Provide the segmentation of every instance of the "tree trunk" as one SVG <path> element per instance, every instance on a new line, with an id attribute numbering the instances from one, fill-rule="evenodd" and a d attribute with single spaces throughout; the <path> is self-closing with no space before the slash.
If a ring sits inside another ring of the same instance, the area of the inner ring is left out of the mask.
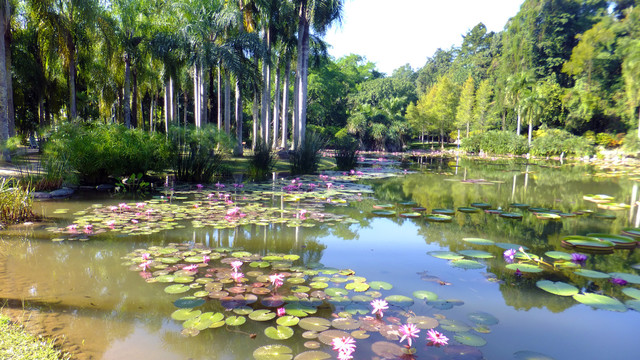
<path id="1" fill-rule="evenodd" d="M 469 136 L 470 128 L 470 124 L 471 123 L 467 122 L 466 127 L 466 138 L 470 137 Z"/>
<path id="2" fill-rule="evenodd" d="M 290 67 L 291 63 L 290 59 L 287 59 L 285 65 L 285 74 L 284 83 L 282 91 L 282 112 L 281 116 L 282 130 L 282 140 L 281 147 L 285 150 L 287 147 L 287 143 L 288 131 L 287 127 L 288 123 L 289 91 L 288 92 L 290 77 Z"/>
<path id="3" fill-rule="evenodd" d="M 137 117 L 138 111 L 138 97 L 137 74 L 137 69 L 134 67 L 132 71 L 132 92 L 131 123 L 133 129 L 138 127 Z"/>
<path id="4" fill-rule="evenodd" d="M 528 132 L 528 146 L 531 147 L 532 130 L 532 121 L 529 121 Z"/>
<path id="5" fill-rule="evenodd" d="M 77 116 L 76 93 L 76 75 L 75 52 L 75 47 L 71 39 L 69 39 L 69 50 L 70 54 L 69 59 L 69 86 L 70 98 L 69 115 L 69 120 L 74 120 Z"/>
<path id="6" fill-rule="evenodd" d="M 506 111 L 503 111 L 502 114 L 502 131 L 506 131 Z"/>
<path id="7" fill-rule="evenodd" d="M 638 137 L 640 140 L 640 107 L 638 107 Z"/>
<path id="8" fill-rule="evenodd" d="M 218 65 L 217 70 L 217 102 L 218 100 L 217 109 L 217 118 L 218 130 L 221 131 L 223 122 L 222 111 L 222 105 L 223 107 L 222 98 L 222 84 L 221 67 L 222 66 Z"/>
<path id="9" fill-rule="evenodd" d="M 11 27 L 7 24 L 10 24 L 11 14 L 10 15 L 10 8 L 7 12 L 7 17 L 5 20 L 6 27 L 5 42 L 5 60 L 7 79 L 7 95 L 8 117 L 8 129 L 10 137 L 16 135 L 15 126 L 15 113 L 13 97 L 12 76 L 12 55 L 10 47 L 12 39 L 11 32 Z"/>
<path id="10" fill-rule="evenodd" d="M 124 56 L 125 68 L 124 91 L 124 120 L 126 128 L 131 128 L 131 123 L 130 90 L 130 59 L 129 54 L 125 53 Z"/>
<path id="11" fill-rule="evenodd" d="M 0 60 L 0 140 L 4 143 L 8 140 L 9 136 L 7 86 L 7 81 L 5 49 L 5 38 L 4 33 L 0 35 Z M 0 16 L 0 31 L 6 31 L 5 19 L 8 18 L 7 14 L 9 10 L 9 4 L 7 0 L 2 9 L 3 13 Z M 4 161 L 11 162 L 11 157 L 8 148 L 4 147 L 2 153 Z"/>
<path id="12" fill-rule="evenodd" d="M 199 79 L 199 75 L 197 63 L 193 67 L 193 78 L 194 82 L 193 87 L 194 109 L 194 123 L 196 128 L 200 128 L 200 116 L 201 112 L 200 105 L 200 87 L 198 79 Z M 186 107 L 186 101 L 185 104 Z"/>
<path id="13" fill-rule="evenodd" d="M 275 149 L 278 147 L 278 136 L 280 113 L 279 115 L 280 107 L 280 72 L 279 61 L 276 65 L 275 80 L 275 89 L 274 93 L 275 97 L 274 99 L 273 114 L 273 143 L 272 148 Z"/>
<path id="14" fill-rule="evenodd" d="M 149 111 L 149 132 L 153 132 L 154 117 L 155 103 L 155 94 L 151 94 L 150 106 Z"/>
<path id="15" fill-rule="evenodd" d="M 518 108 L 517 113 L 517 130 L 516 132 L 518 136 L 520 135 L 521 123 L 521 112 L 520 108 Z"/>
<path id="16" fill-rule="evenodd" d="M 228 71 L 226 71 L 224 80 L 225 84 L 224 95 L 224 117 L 225 133 L 230 136 L 231 106 L 231 98 L 230 79 L 230 75 Z"/>
<path id="17" fill-rule="evenodd" d="M 269 133 L 270 117 L 270 104 L 271 90 L 270 83 L 271 85 L 270 77 L 270 55 L 271 51 L 270 30 L 265 28 L 264 42 L 267 52 L 266 58 L 264 59 L 262 64 L 263 78 L 263 87 L 261 103 L 261 130 L 262 138 L 268 146 L 270 137 Z"/>
<path id="18" fill-rule="evenodd" d="M 243 114 L 242 97 L 239 77 L 236 75 L 235 88 L 235 107 L 236 129 L 236 136 L 237 142 L 236 146 L 234 150 L 234 156 L 241 157 L 243 156 L 243 140 L 242 136 L 243 130 Z"/>
<path id="19" fill-rule="evenodd" d="M 188 118 L 188 110 L 187 112 L 188 106 L 188 96 L 187 91 L 184 91 L 183 94 L 183 100 L 184 104 L 183 109 L 184 109 L 183 114 L 183 123 L 186 129 Z"/>
<path id="20" fill-rule="evenodd" d="M 297 107 L 298 117 L 296 127 L 297 137 L 295 147 L 298 148 L 305 142 L 306 120 L 308 86 L 308 72 L 310 25 L 307 16 L 306 0 L 301 7 L 299 15 L 298 41 L 297 84 Z"/>
<path id="21" fill-rule="evenodd" d="M 205 79 L 206 73 L 202 64 L 201 65 L 199 71 L 200 95 L 201 95 L 200 104 L 201 111 L 200 120 L 200 127 L 204 126 L 207 122 L 208 110 L 207 103 L 208 93 L 206 84 Z"/>

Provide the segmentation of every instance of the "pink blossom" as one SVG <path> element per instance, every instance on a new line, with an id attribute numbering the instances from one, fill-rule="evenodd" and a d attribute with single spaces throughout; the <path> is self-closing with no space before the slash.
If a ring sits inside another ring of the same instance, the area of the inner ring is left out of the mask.
<path id="1" fill-rule="evenodd" d="M 427 333 L 427 340 L 431 341 L 430 342 L 430 346 L 432 344 L 437 346 L 446 345 L 448 344 L 448 338 L 441 333 L 432 329 L 429 329 Z"/>
<path id="2" fill-rule="evenodd" d="M 150 254 L 148 253 L 143 253 L 141 256 L 143 260 L 149 260 L 150 258 Z"/>
<path id="3" fill-rule="evenodd" d="M 228 216 L 238 216 L 240 212 L 240 208 L 239 207 L 235 207 L 233 208 L 228 210 L 227 213 Z"/>
<path id="4" fill-rule="evenodd" d="M 145 207 L 146 203 L 142 202 L 138 202 L 137 204 L 136 202 L 136 207 L 138 208 L 142 208 Z"/>
<path id="5" fill-rule="evenodd" d="M 115 221 L 114 220 L 110 220 L 106 222 L 106 225 L 110 227 L 111 228 L 113 228 L 115 224 Z"/>
<path id="6" fill-rule="evenodd" d="M 91 231 L 93 230 L 93 226 L 92 224 L 88 224 L 84 226 L 85 231 Z"/>
<path id="7" fill-rule="evenodd" d="M 77 224 L 70 224 L 72 225 L 68 225 L 67 228 L 68 230 L 72 231 L 76 231 L 78 226 Z"/>
<path id="8" fill-rule="evenodd" d="M 269 278 L 272 284 L 276 289 L 281 286 L 283 285 L 284 275 L 285 274 L 272 274 L 274 275 L 270 275 Z"/>
<path id="9" fill-rule="evenodd" d="M 402 342 L 406 339 L 407 339 L 409 347 L 412 345 L 412 338 L 417 338 L 420 331 L 415 324 L 411 323 L 403 325 L 399 326 L 399 330 L 402 335 L 401 339 L 400 337 L 400 342 Z"/>
<path id="10" fill-rule="evenodd" d="M 208 255 L 204 255 L 203 258 L 203 263 L 207 264 L 210 260 L 210 257 Z"/>
<path id="11" fill-rule="evenodd" d="M 237 272 L 239 269 L 243 264 L 243 262 L 241 261 L 234 261 L 230 264 L 234 272 Z"/>
<path id="12" fill-rule="evenodd" d="M 285 315 L 286 314 L 286 310 L 282 307 L 279 307 L 277 310 L 277 316 L 280 317 Z"/>
<path id="13" fill-rule="evenodd" d="M 132 219 L 131 221 L 133 224 L 137 224 L 140 222 L 136 219 Z"/>
<path id="14" fill-rule="evenodd" d="M 110 205 L 109 210 L 114 211 L 115 211 L 119 208 L 115 206 L 111 206 Z"/>
<path id="15" fill-rule="evenodd" d="M 196 186 L 198 190 L 201 190 L 204 186 L 201 184 L 197 184 Z"/>
<path id="16" fill-rule="evenodd" d="M 189 265 L 182 268 L 182 270 L 189 271 L 194 271 L 198 269 L 200 267 L 196 264 L 192 264 L 194 265 Z"/>
<path id="17" fill-rule="evenodd" d="M 351 354 L 355 351 L 356 347 L 355 340 L 349 336 L 345 336 L 347 337 L 335 338 L 332 340 L 333 350 L 338 351 L 339 355 L 338 354 L 338 359 L 343 360 L 353 359 L 352 358 Z"/>
<path id="18" fill-rule="evenodd" d="M 231 273 L 231 277 L 234 281 L 238 282 L 244 278 L 244 274 L 240 272 L 233 272 Z"/>
<path id="19" fill-rule="evenodd" d="M 152 262 L 153 261 L 149 260 L 144 262 L 140 264 L 139 263 L 139 268 L 140 267 L 144 270 L 149 269 Z"/>
<path id="20" fill-rule="evenodd" d="M 383 316 L 383 310 L 387 310 L 389 308 L 388 305 L 387 301 L 379 299 L 376 299 L 372 301 L 371 300 L 370 304 L 373 308 L 372 314 L 376 314 L 377 312 L 382 318 Z"/>

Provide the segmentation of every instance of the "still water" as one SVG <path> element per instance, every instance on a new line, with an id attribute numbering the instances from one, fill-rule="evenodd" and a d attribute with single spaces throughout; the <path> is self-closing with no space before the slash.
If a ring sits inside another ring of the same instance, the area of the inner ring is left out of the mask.
<path id="1" fill-rule="evenodd" d="M 532 254 L 541 255 L 550 250 L 574 252 L 561 246 L 562 236 L 598 233 L 620 234 L 623 228 L 638 226 L 638 206 L 616 211 L 598 210 L 596 204 L 583 200 L 584 194 L 608 194 L 619 203 L 634 204 L 638 199 L 638 182 L 626 177 L 603 177 L 589 167 L 515 162 L 488 162 L 432 160 L 392 178 L 364 181 L 374 191 L 346 204 L 327 205 L 325 211 L 349 217 L 355 222 L 321 223 L 314 227 L 290 227 L 285 224 L 251 225 L 234 229 L 194 228 L 190 226 L 149 235 L 126 236 L 109 233 L 96 236 L 87 241 L 50 241 L 56 236 L 43 229 L 50 225 L 6 231 L 0 241 L 0 296 L 11 315 L 22 317 L 31 329 L 55 338 L 77 359 L 251 359 L 255 349 L 267 344 L 284 344 L 291 348 L 294 355 L 307 351 L 301 328 L 289 340 L 273 340 L 263 335 L 265 327 L 274 325 L 251 322 L 235 327 L 208 329 L 193 337 L 182 336 L 182 323 L 169 317 L 176 309 L 172 302 L 182 296 L 164 293 L 165 284 L 149 284 L 122 259 L 134 250 L 181 242 L 208 248 L 231 247 L 262 255 L 270 252 L 300 255 L 299 265 L 353 270 L 357 276 L 393 284 L 393 290 L 384 293 L 411 297 L 416 290 L 427 290 L 455 305 L 450 308 L 416 299 L 408 311 L 413 314 L 451 320 L 468 331 L 458 332 L 435 328 L 450 338 L 450 347 L 460 345 L 453 336 L 471 334 L 485 340 L 487 345 L 476 347 L 482 354 L 459 347 L 457 354 L 425 345 L 426 329 L 414 343 L 419 359 L 513 359 L 517 351 L 535 351 L 556 359 L 638 359 L 636 336 L 640 313 L 631 309 L 625 312 L 598 310 L 569 298 L 550 294 L 534 286 L 539 279 L 562 281 L 625 301 L 631 299 L 620 290 L 638 284 L 616 285 L 605 279 L 587 279 L 562 270 L 519 276 L 504 267 L 503 248 L 466 243 L 462 238 L 481 238 L 527 246 Z M 477 202 L 489 203 L 494 208 L 508 208 L 510 203 L 524 203 L 567 213 L 588 210 L 616 215 L 615 220 L 588 216 L 567 217 L 557 221 L 542 220 L 523 210 L 523 220 L 511 220 L 483 212 L 469 214 L 457 212 L 452 223 L 431 223 L 422 218 L 378 217 L 371 214 L 373 205 L 414 201 L 414 207 L 456 209 Z M 71 200 L 36 203 L 36 210 L 63 228 L 74 221 L 73 213 L 96 204 L 119 204 L 123 199 L 84 195 Z M 638 249 L 591 255 L 582 267 L 592 270 L 638 274 L 633 265 L 640 263 Z M 428 254 L 434 251 L 458 251 L 471 249 L 489 251 L 495 258 L 475 259 L 484 265 L 482 269 L 465 269 L 452 266 L 449 261 Z M 355 359 L 384 359 L 370 349 L 372 343 L 386 340 L 376 333 L 358 343 Z M 479 312 L 492 314 L 499 323 L 483 327 L 475 326 L 468 315 Z M 332 308 L 320 310 L 316 316 L 332 319 Z M 330 346 L 321 344 L 319 350 L 335 356 Z M 54 212 L 59 208 L 70 209 L 62 215 Z M 274 194 L 272 202 L 277 206 L 279 200 Z"/>

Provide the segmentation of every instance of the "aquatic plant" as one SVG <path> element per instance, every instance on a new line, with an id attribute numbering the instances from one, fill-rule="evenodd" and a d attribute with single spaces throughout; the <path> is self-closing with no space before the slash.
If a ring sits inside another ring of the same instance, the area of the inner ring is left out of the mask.
<path id="1" fill-rule="evenodd" d="M 0 184 L 0 222 L 4 224 L 9 224 L 23 221 L 33 219 L 35 216 L 32 210 L 33 202 L 33 196 L 30 189 L 20 186 L 16 179 L 8 178 L 3 178 Z"/>

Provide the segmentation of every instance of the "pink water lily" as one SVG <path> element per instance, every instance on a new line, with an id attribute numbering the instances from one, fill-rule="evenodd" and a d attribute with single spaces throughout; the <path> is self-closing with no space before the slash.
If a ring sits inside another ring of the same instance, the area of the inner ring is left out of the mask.
<path id="1" fill-rule="evenodd" d="M 189 265 L 182 268 L 182 270 L 189 271 L 194 271 L 198 269 L 200 267 L 196 264 L 192 264 L 194 265 Z"/>
<path id="2" fill-rule="evenodd" d="M 412 340 L 413 338 L 417 338 L 420 331 L 415 324 L 411 323 L 403 325 L 402 324 L 399 328 L 400 334 L 401 332 L 402 336 L 399 341 L 402 343 L 405 339 L 407 339 L 409 348 L 412 344 Z"/>
<path id="3" fill-rule="evenodd" d="M 344 337 L 337 337 L 332 340 L 333 350 L 338 351 L 339 355 L 338 354 L 338 359 L 343 360 L 348 360 L 353 358 L 351 354 L 355 351 L 356 347 L 355 340 L 349 336 Z"/>
<path id="4" fill-rule="evenodd" d="M 210 261 L 210 257 L 207 255 L 203 255 L 203 263 L 206 264 Z"/>
<path id="5" fill-rule="evenodd" d="M 378 299 L 376 299 L 372 301 L 371 300 L 370 305 L 373 307 L 372 314 L 376 314 L 377 312 L 380 317 L 383 317 L 383 310 L 387 310 L 389 308 L 388 306 L 388 302 L 384 300 Z"/>
<path id="6" fill-rule="evenodd" d="M 282 307 L 279 307 L 277 310 L 277 316 L 280 317 L 285 315 L 286 314 L 286 310 Z"/>
<path id="7" fill-rule="evenodd" d="M 144 270 L 145 270 L 149 269 L 152 262 L 152 261 L 149 260 L 144 262 L 140 264 L 139 263 L 139 268 L 140 267 Z"/>
<path id="8" fill-rule="evenodd" d="M 230 264 L 234 272 L 237 272 L 239 269 L 243 264 L 243 262 L 241 261 L 234 261 Z"/>
<path id="9" fill-rule="evenodd" d="M 447 345 L 449 339 L 441 333 L 432 329 L 429 329 L 427 333 L 427 340 L 431 341 L 430 342 L 429 345 L 441 346 L 442 345 Z"/>
<path id="10" fill-rule="evenodd" d="M 231 278 L 236 282 L 242 281 L 241 280 L 244 278 L 244 274 L 240 272 L 232 272 L 231 274 Z"/>
<path id="11" fill-rule="evenodd" d="M 151 257 L 152 256 L 148 253 L 143 253 L 141 256 L 143 260 L 149 260 Z"/>
<path id="12" fill-rule="evenodd" d="M 204 186 L 201 184 L 196 184 L 197 189 L 199 190 L 203 189 Z"/>
<path id="13" fill-rule="evenodd" d="M 67 229 L 71 231 L 76 231 L 78 227 L 78 225 L 76 224 L 72 224 L 67 226 Z"/>
<path id="14" fill-rule="evenodd" d="M 285 274 L 274 274 L 269 276 L 269 279 L 274 287 L 277 289 L 279 287 L 283 285 L 284 275 Z"/>
<path id="15" fill-rule="evenodd" d="M 136 207 L 138 208 L 142 208 L 146 206 L 146 203 L 142 202 L 138 202 L 137 204 L 136 202 Z"/>

